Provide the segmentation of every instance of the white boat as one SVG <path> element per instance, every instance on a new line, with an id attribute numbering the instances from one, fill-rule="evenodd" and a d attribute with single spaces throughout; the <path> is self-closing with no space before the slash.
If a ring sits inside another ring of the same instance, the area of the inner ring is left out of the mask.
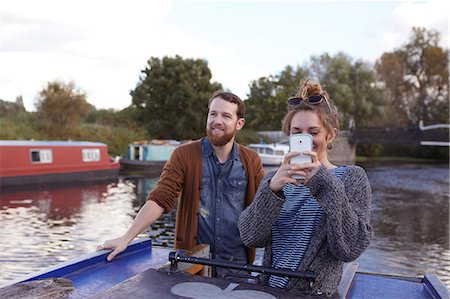
<path id="1" fill-rule="evenodd" d="M 266 144 L 262 143 L 256 144 L 249 144 L 248 147 L 258 153 L 262 161 L 262 165 L 273 166 L 280 166 L 283 161 L 284 157 L 289 151 L 289 145 L 285 144 L 277 143 Z"/>

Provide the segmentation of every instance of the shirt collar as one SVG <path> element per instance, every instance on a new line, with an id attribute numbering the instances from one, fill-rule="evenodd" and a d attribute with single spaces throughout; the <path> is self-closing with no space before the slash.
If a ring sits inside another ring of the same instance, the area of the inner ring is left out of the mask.
<path id="1" fill-rule="evenodd" d="M 206 137 L 204 137 L 202 141 L 202 147 L 204 156 L 209 157 L 214 154 L 214 151 L 210 142 L 208 138 Z M 237 160 L 239 159 L 239 155 L 238 151 L 237 144 L 236 142 L 233 142 L 233 145 L 228 161 L 231 160 Z"/>

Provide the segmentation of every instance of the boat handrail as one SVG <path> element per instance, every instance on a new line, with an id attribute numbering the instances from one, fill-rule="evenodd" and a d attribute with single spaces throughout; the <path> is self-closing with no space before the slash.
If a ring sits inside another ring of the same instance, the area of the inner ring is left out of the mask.
<path id="1" fill-rule="evenodd" d="M 423 120 L 420 120 L 419 123 L 419 129 L 422 131 L 434 129 L 448 129 L 450 128 L 450 124 L 441 124 L 425 125 L 423 124 Z"/>
<path id="2" fill-rule="evenodd" d="M 178 266 L 177 263 L 180 262 L 213 266 L 221 267 L 231 269 L 254 272 L 272 275 L 288 277 L 293 278 L 298 278 L 305 279 L 311 282 L 316 279 L 316 273 L 309 271 L 301 271 L 293 270 L 285 268 L 275 268 L 265 267 L 248 264 L 243 264 L 222 260 L 209 259 L 183 255 L 177 252 L 169 252 L 169 260 L 171 263 L 170 272 L 175 272 Z"/>

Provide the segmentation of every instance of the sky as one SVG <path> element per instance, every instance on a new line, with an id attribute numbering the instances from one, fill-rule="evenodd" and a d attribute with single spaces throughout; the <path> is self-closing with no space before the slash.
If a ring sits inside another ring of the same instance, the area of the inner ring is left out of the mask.
<path id="1" fill-rule="evenodd" d="M 239 1 L 101 0 L 3 0 L 0 4 L 0 100 L 15 101 L 18 96 L 22 96 L 27 111 L 34 111 L 39 92 L 51 81 L 74 82 L 76 87 L 87 94 L 87 101 L 99 109 L 123 109 L 131 104 L 130 92 L 137 86 L 141 72 L 150 58 L 179 55 L 184 58 L 205 59 L 213 75 L 212 81 L 220 82 L 225 89 L 235 93 L 243 99 L 247 98 L 251 81 L 263 77 L 280 73 L 287 65 L 300 66 L 314 56 L 326 53 L 334 55 L 341 51 L 356 60 L 361 59 L 372 64 L 385 52 L 390 52 L 406 44 L 411 36 L 413 26 L 419 26 L 438 31 L 441 36 L 441 47 L 449 49 L 450 0 L 424 1 Z"/>

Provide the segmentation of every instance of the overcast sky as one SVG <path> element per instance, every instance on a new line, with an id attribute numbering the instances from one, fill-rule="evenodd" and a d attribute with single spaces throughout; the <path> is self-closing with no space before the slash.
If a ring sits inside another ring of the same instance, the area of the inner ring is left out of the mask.
<path id="1" fill-rule="evenodd" d="M 197 58 L 206 59 L 213 75 L 213 80 L 221 83 L 226 88 L 243 98 L 247 98 L 249 83 L 259 77 L 278 74 L 287 65 L 302 65 L 313 55 L 319 55 L 326 52 L 333 55 L 341 51 L 356 59 L 362 59 L 372 64 L 384 51 L 391 51 L 404 45 L 411 35 L 413 26 L 420 26 L 439 31 L 441 35 L 441 47 L 449 48 L 449 1 L 327 1 L 200 1 L 136 0 L 129 1 L 99 0 L 2 0 L 0 6 L 0 100 L 14 101 L 18 95 L 23 96 L 25 106 L 28 111 L 35 110 L 34 104 L 39 91 L 43 89 L 48 81 L 59 80 L 66 82 L 71 80 L 88 95 L 87 100 L 99 109 L 104 108 L 123 109 L 131 103 L 130 90 L 135 88 L 141 71 L 150 57 L 158 57 L 179 55 L 185 58 Z"/>

